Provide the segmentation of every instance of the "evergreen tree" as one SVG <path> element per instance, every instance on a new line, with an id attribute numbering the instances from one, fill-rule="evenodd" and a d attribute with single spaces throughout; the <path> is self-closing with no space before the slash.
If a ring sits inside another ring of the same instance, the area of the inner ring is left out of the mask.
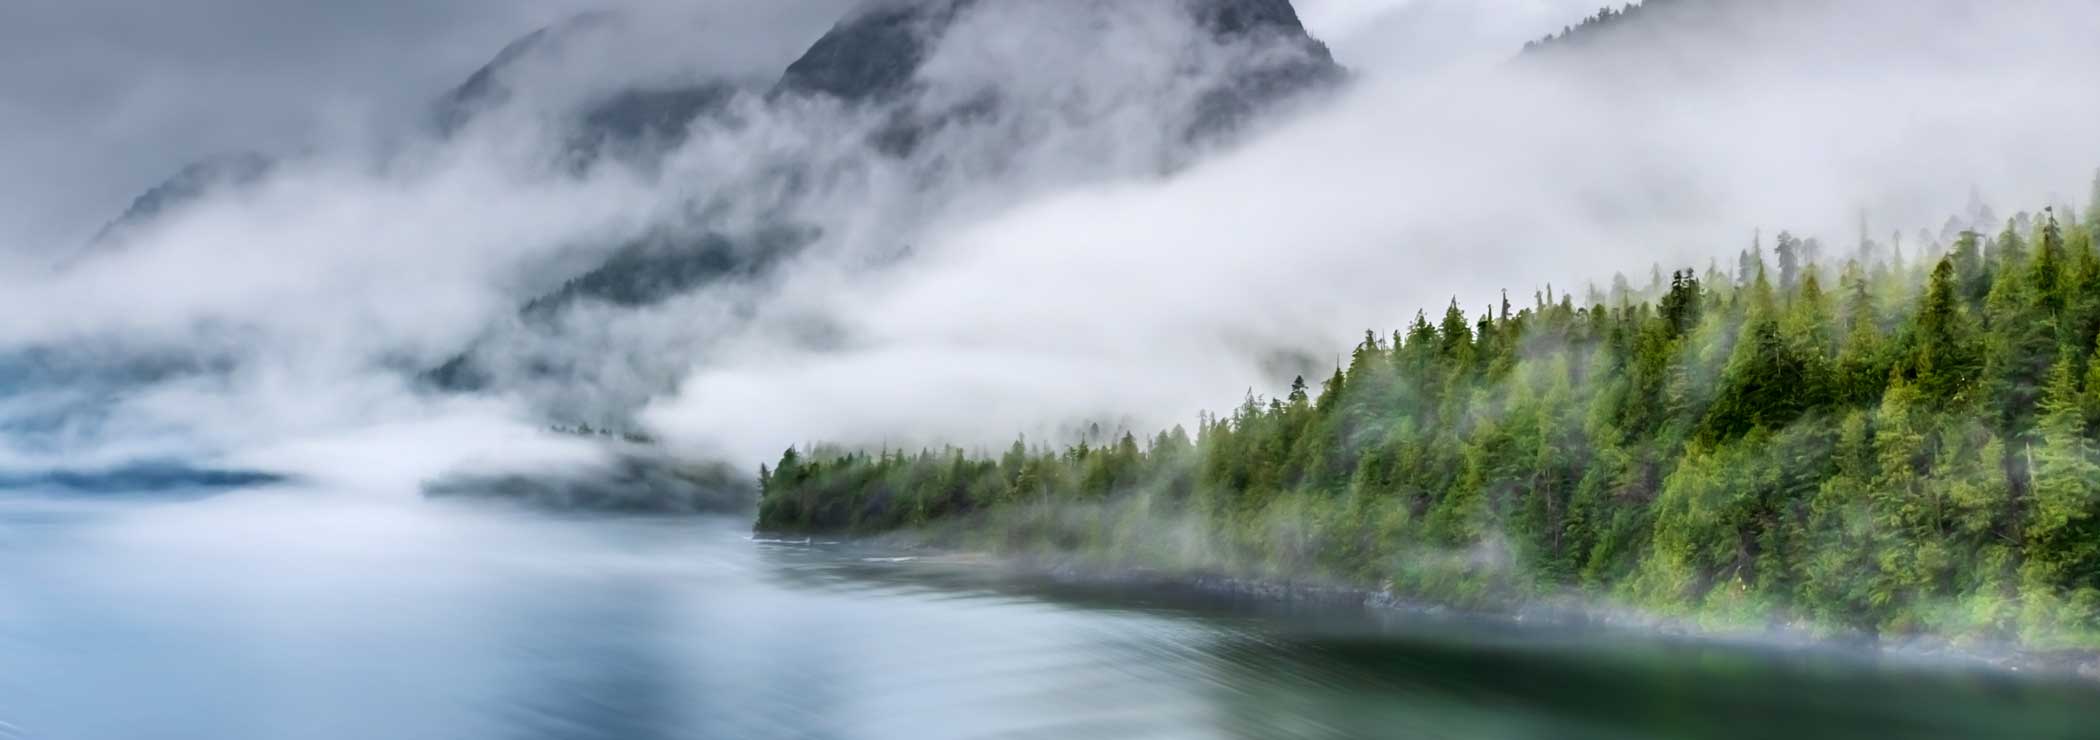
<path id="1" fill-rule="evenodd" d="M 1780 274 L 1779 286 L 1782 293 L 1791 293 L 1799 283 L 1799 275 L 1801 266 L 1802 248 L 1801 242 L 1790 233 L 1782 231 L 1777 238 L 1777 244 L 1775 248 Z"/>
<path id="2" fill-rule="evenodd" d="M 2052 373 L 2036 442 L 2030 450 L 2033 469 L 2032 511 L 2026 525 L 2028 563 L 2023 573 L 2025 586 L 2041 597 L 2065 595 L 2074 590 L 2100 588 L 2100 463 L 2096 463 L 2093 445 L 2086 433 L 2086 424 L 2077 388 L 2067 362 L 2061 362 Z"/>
<path id="3" fill-rule="evenodd" d="M 1858 231 L 1856 251 L 1854 259 L 1862 268 L 1870 270 L 1879 262 L 1878 256 L 1878 245 L 1871 239 L 1869 227 L 1868 215 L 1865 210 L 1861 210 L 1858 215 Z"/>
<path id="4" fill-rule="evenodd" d="M 1957 402 L 1977 382 L 1982 365 L 1976 331 L 1965 309 L 1956 298 L 1952 262 L 1944 258 L 1931 274 L 1924 299 L 1917 312 L 1910 356 L 1904 370 L 1926 399 L 1941 405 Z"/>
<path id="5" fill-rule="evenodd" d="M 2084 222 L 2090 230 L 2100 227 L 2100 211 L 2100 170 L 2096 170 L 2090 190 L 2088 203 L 2085 213 Z"/>
<path id="6" fill-rule="evenodd" d="M 1974 230 L 1965 230 L 1959 233 L 1951 258 L 1955 267 L 1955 278 L 1964 301 L 1972 310 L 1980 307 L 1989 290 L 1992 276 L 1990 267 L 1985 264 L 1981 250 L 1981 237 Z"/>

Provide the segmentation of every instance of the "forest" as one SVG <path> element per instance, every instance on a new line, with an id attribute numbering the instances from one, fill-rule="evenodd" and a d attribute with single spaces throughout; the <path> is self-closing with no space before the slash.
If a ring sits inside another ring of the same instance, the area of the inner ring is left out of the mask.
<path id="1" fill-rule="evenodd" d="M 1058 447 L 1016 441 L 1005 451 L 791 449 L 761 472 L 761 530 L 842 532 L 949 531 L 976 547 L 1092 553 L 1125 564 L 1198 567 L 1285 578 L 1315 574 L 1460 606 L 1570 594 L 1723 624 L 1781 623 L 1881 636 L 1928 634 L 2054 648 L 2100 647 L 2100 284 L 2100 175 L 2089 204 L 1998 218 L 1979 204 L 1937 234 L 1868 238 L 1841 252 L 1789 233 L 1755 237 L 1733 263 L 1650 273 L 1644 286 L 1622 276 L 1579 297 L 1548 288 L 1473 315 L 1455 302 L 1388 335 L 1368 331 L 1331 376 L 1267 398 L 1249 395 L 1235 408 L 1151 435 L 1109 432 Z"/>

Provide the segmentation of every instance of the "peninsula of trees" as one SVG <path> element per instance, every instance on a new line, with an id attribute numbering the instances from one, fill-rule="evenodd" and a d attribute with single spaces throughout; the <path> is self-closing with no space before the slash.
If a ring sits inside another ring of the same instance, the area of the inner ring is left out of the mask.
<path id="1" fill-rule="evenodd" d="M 925 526 L 959 528 L 995 545 L 1107 552 L 1142 560 L 1187 553 L 1272 574 L 1321 573 L 1446 601 L 1577 593 L 1683 614 L 1794 621 L 1879 634 L 1923 633 L 2014 641 L 2037 647 L 2096 647 L 2100 626 L 2100 264 L 2100 177 L 2085 213 L 2057 207 L 2004 220 L 1977 213 L 1933 239 L 1861 241 L 1844 256 L 1786 233 L 1742 252 L 1735 266 L 1654 273 L 1645 289 L 1623 280 L 1582 300 L 1548 290 L 1471 317 L 1456 304 L 1390 335 L 1366 333 L 1345 364 L 1313 388 L 1301 379 L 1279 398 L 1248 397 L 1235 409 L 1144 438 L 1126 433 L 1055 449 L 1016 442 L 1005 453 L 791 450 L 762 474 L 761 529 L 866 533 Z"/>

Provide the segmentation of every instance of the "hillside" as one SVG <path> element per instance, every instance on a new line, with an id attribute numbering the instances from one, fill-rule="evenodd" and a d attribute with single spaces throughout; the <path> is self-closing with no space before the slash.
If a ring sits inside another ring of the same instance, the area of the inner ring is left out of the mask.
<path id="1" fill-rule="evenodd" d="M 1388 336 L 1369 333 L 1330 378 L 1199 419 L 1195 430 L 1093 437 L 1062 449 L 1017 442 L 1005 452 L 790 450 L 763 475 L 762 530 L 870 532 L 948 524 L 993 547 L 1092 553 L 1118 560 L 1304 577 L 1316 573 L 1460 603 L 1577 592 L 1705 618 L 1754 622 L 1795 618 L 1830 629 L 2017 640 L 2033 646 L 2100 645 L 2100 334 L 2100 260 L 2091 226 L 2100 215 L 2099 179 L 2087 214 L 2020 214 L 1990 236 L 1963 230 L 1952 244 L 1861 243 L 1851 259 L 1816 261 L 1821 246 L 1786 233 L 1744 252 L 1733 269 L 1654 271 L 1645 289 L 1624 284 L 1580 298 L 1547 288 L 1519 306 L 1507 300 L 1474 317 L 1455 304 Z"/>

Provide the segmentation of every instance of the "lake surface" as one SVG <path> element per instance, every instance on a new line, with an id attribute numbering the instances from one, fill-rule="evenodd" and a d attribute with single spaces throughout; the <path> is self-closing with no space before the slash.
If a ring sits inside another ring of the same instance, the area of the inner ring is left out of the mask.
<path id="1" fill-rule="evenodd" d="M 995 568 L 846 545 L 754 540 L 742 520 L 584 520 L 388 497 L 261 491 L 206 497 L 0 497 L 0 739 L 267 739 L 1044 738 L 2100 738 L 2100 689 L 2094 684 L 1822 651 L 1733 646 L 1610 631 L 1477 624 L 1419 615 L 1192 598 L 1139 587 L 1076 586 L 1013 576 Z"/>

